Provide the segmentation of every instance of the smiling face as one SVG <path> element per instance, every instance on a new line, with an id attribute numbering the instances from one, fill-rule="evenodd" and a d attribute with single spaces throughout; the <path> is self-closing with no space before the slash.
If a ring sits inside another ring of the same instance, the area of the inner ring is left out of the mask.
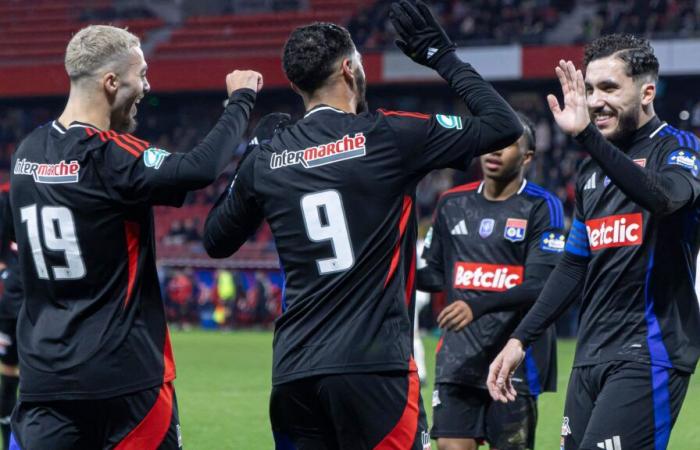
<path id="1" fill-rule="evenodd" d="M 587 104 L 591 120 L 607 139 L 613 141 L 624 139 L 639 128 L 645 89 L 650 84 L 635 80 L 627 74 L 626 63 L 614 55 L 606 57 L 594 60 L 589 63 L 586 69 L 585 83 L 587 99 Z"/>
<path id="2" fill-rule="evenodd" d="M 116 77 L 117 85 L 111 111 L 111 124 L 110 128 L 116 131 L 124 133 L 131 133 L 136 129 L 137 125 L 136 117 L 137 113 L 137 106 L 140 101 L 150 90 L 150 86 L 146 77 L 147 66 L 144 57 L 143 53 L 140 47 L 133 47 L 124 61 L 120 66 L 120 70 Z"/>

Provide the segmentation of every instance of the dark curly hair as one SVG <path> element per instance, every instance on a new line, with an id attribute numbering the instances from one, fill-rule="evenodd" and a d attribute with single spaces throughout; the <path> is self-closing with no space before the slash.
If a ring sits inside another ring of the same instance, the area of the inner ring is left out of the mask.
<path id="1" fill-rule="evenodd" d="M 327 78 L 331 75 L 338 60 L 343 57 L 351 57 L 355 49 L 350 33 L 343 27 L 330 23 L 316 23 L 299 27 L 293 31 L 284 46 L 282 61 L 284 71 L 288 79 L 303 91 L 311 93 L 323 85 Z"/>
<path id="2" fill-rule="evenodd" d="M 592 61 L 614 55 L 625 63 L 627 68 L 626 74 L 636 80 L 645 77 L 650 77 L 654 80 L 658 80 L 659 63 L 654 53 L 654 50 L 650 43 L 647 39 L 635 36 L 630 34 L 618 33 L 603 36 L 593 41 L 585 47 L 583 64 L 585 68 Z"/>

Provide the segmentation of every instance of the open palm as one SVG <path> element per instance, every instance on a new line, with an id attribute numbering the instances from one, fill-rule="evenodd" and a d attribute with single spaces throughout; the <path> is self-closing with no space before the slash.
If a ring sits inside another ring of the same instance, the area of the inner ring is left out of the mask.
<path id="1" fill-rule="evenodd" d="M 562 89 L 564 106 L 562 110 L 557 99 L 554 95 L 550 94 L 547 97 L 548 103 L 556 122 L 563 132 L 570 135 L 576 135 L 585 129 L 590 122 L 589 114 L 587 109 L 585 88 L 583 76 L 581 71 L 576 69 L 572 62 L 561 60 L 555 70 L 557 76 L 560 82 Z"/>

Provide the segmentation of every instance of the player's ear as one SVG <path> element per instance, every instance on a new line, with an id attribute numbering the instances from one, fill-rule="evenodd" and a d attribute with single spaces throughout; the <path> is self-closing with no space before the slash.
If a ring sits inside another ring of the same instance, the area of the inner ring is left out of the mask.
<path id="1" fill-rule="evenodd" d="M 644 82 L 641 86 L 641 100 L 642 106 L 647 106 L 653 103 L 656 93 L 656 87 L 655 83 L 651 82 Z"/>
<path id="2" fill-rule="evenodd" d="M 114 72 L 111 71 L 104 74 L 101 79 L 103 87 L 107 93 L 111 96 L 115 96 L 119 85 L 119 79 L 118 75 Z"/>
<path id="3" fill-rule="evenodd" d="M 354 64 L 351 58 L 343 58 L 341 61 L 340 69 L 343 77 L 346 82 L 351 85 L 354 85 L 355 78 L 354 69 Z"/>
<path id="4" fill-rule="evenodd" d="M 526 167 L 531 163 L 534 157 L 534 153 L 536 153 L 532 150 L 526 150 L 523 156 L 523 166 Z"/>

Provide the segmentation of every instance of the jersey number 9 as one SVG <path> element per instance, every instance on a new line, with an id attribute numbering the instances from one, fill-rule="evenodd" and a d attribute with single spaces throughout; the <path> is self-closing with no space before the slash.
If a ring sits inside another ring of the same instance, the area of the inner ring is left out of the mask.
<path id="1" fill-rule="evenodd" d="M 327 190 L 306 195 L 301 198 L 301 207 L 307 234 L 312 242 L 330 241 L 332 245 L 335 256 L 331 258 L 320 259 L 316 261 L 319 273 L 321 275 L 347 270 L 354 265 L 354 257 L 348 230 L 347 222 L 344 211 L 340 194 L 334 190 Z"/>

